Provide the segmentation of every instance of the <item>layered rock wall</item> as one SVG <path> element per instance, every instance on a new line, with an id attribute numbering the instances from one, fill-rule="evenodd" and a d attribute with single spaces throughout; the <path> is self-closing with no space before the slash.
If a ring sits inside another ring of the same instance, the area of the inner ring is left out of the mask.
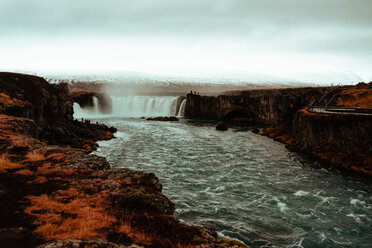
<path id="1" fill-rule="evenodd" d="M 293 122 L 293 135 L 296 139 L 297 146 L 302 150 L 310 152 L 323 152 L 327 151 L 357 153 L 372 154 L 372 115 L 337 114 L 321 114 L 308 112 L 307 109 L 301 109 L 296 115 Z"/>
<path id="2" fill-rule="evenodd" d="M 85 148 L 93 151 L 96 147 L 95 141 L 98 139 L 108 139 L 113 137 L 112 133 L 117 130 L 103 125 L 86 124 L 73 120 L 73 100 L 70 94 L 67 84 L 63 83 L 57 85 L 48 83 L 45 79 L 40 77 L 29 75 L 13 73 L 0 73 L 0 114 L 26 118 L 34 121 L 35 130 L 31 134 L 36 138 L 47 141 L 51 144 L 66 144 L 74 147 Z"/>
<path id="3" fill-rule="evenodd" d="M 187 102 L 185 112 L 185 117 L 195 119 L 224 120 L 242 120 L 260 124 L 273 125 L 277 125 L 285 123 L 290 124 L 296 112 L 322 95 L 323 88 L 292 88 L 288 89 L 243 91 L 238 95 L 221 95 L 217 97 L 211 96 L 202 96 L 191 94 L 187 94 Z"/>
<path id="4" fill-rule="evenodd" d="M 41 125 L 47 125 L 47 120 L 73 120 L 73 104 L 68 88 L 67 84 L 51 85 L 43 78 L 36 76 L 12 73 L 0 73 L 0 88 L 3 96 L 8 96 L 10 100 L 18 100 L 17 104 L 7 104 L 7 102 L 1 102 L 1 113 L 21 117 L 32 119 Z"/>

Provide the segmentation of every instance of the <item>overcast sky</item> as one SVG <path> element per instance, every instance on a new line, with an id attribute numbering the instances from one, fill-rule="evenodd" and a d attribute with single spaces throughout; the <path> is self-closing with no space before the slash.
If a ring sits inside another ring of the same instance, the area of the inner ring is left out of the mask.
<path id="1" fill-rule="evenodd" d="M 200 75 L 204 73 L 265 73 L 291 78 L 306 74 L 334 74 L 347 75 L 355 73 L 365 80 L 372 80 L 372 0 L 131 0 L 0 0 L 0 69 L 33 71 L 37 72 L 54 71 L 58 72 L 119 70 L 178 75 Z"/>

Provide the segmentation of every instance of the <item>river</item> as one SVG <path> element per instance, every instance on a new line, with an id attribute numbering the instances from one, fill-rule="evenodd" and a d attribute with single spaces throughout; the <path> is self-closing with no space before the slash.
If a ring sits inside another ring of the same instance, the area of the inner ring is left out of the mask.
<path id="1" fill-rule="evenodd" d="M 117 139 L 99 142 L 100 148 L 94 153 L 106 157 L 113 168 L 128 168 L 155 173 L 163 185 L 163 193 L 176 203 L 176 217 L 186 223 L 208 227 L 217 230 L 220 236 L 235 238 L 252 247 L 370 247 L 372 240 L 371 226 L 372 210 L 372 185 L 365 180 L 354 176 L 347 176 L 336 171 L 323 168 L 313 161 L 287 150 L 284 145 L 252 132 L 232 128 L 225 132 L 216 131 L 212 124 L 185 120 L 176 123 L 147 121 L 136 118 L 118 118 L 112 117 L 97 120 L 118 128 Z"/>

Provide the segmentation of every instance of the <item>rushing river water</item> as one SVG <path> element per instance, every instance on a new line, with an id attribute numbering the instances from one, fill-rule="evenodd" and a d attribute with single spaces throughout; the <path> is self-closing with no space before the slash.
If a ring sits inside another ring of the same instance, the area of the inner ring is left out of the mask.
<path id="1" fill-rule="evenodd" d="M 311 161 L 287 150 L 284 145 L 248 131 L 237 131 L 231 130 L 224 132 L 216 131 L 213 125 L 188 122 L 183 120 L 178 123 L 156 122 L 134 119 L 101 119 L 100 121 L 118 128 L 117 139 L 99 142 L 100 147 L 96 154 L 105 156 L 113 167 L 124 167 L 156 173 L 164 187 L 162 192 L 176 203 L 176 217 L 187 223 L 214 228 L 220 235 L 238 239 L 252 247 L 372 247 L 372 184 L 360 178 L 346 176 L 334 171 L 329 171 L 318 166 Z"/>

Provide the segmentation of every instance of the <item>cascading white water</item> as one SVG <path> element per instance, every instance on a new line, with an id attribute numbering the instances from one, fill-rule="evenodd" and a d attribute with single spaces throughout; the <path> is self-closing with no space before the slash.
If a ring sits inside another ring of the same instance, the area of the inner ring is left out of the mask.
<path id="1" fill-rule="evenodd" d="M 177 116 L 179 117 L 183 117 L 184 115 L 186 105 L 187 99 L 184 99 L 181 104 L 179 109 L 178 112 Z"/>
<path id="2" fill-rule="evenodd" d="M 93 107 L 91 108 L 81 108 L 81 107 L 78 103 L 74 103 L 73 107 L 74 109 L 74 118 L 80 119 L 81 118 L 94 117 L 98 115 L 99 115 L 99 110 L 98 99 L 97 97 L 93 97 Z"/>
<path id="3" fill-rule="evenodd" d="M 79 119 L 82 118 L 89 118 L 112 117 L 140 117 L 144 116 L 146 117 L 169 116 L 175 116 L 180 112 L 177 107 L 178 97 L 148 96 L 127 96 L 123 97 L 112 97 L 112 110 L 111 114 L 104 114 L 99 111 L 98 103 L 98 99 L 94 96 L 94 108 L 86 108 L 82 109 L 78 103 L 74 103 L 74 117 Z"/>
<path id="4" fill-rule="evenodd" d="M 129 117 L 154 116 L 175 116 L 177 112 L 177 97 L 161 97 L 139 96 L 130 96 L 126 97 L 112 97 L 113 103 L 112 115 L 117 116 Z"/>

